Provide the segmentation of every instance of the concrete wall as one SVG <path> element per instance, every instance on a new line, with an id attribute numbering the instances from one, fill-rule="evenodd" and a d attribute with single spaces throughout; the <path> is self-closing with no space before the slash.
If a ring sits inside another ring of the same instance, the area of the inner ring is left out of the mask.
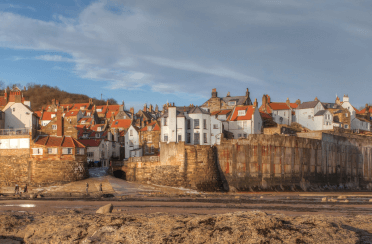
<path id="1" fill-rule="evenodd" d="M 215 150 L 213 147 L 200 145 L 187 145 L 183 142 L 179 143 L 161 143 L 160 150 L 160 157 L 152 156 L 148 156 L 137 158 L 131 158 L 125 162 L 122 168 L 113 169 L 114 171 L 119 169 L 125 171 L 127 180 L 142 182 L 150 182 L 156 184 L 177 187 L 185 187 L 205 191 L 216 190 L 221 187 L 221 183 L 215 158 Z"/>
<path id="2" fill-rule="evenodd" d="M 347 184 L 357 186 L 365 186 L 372 181 L 372 142 L 362 139 L 354 139 L 320 133 L 309 133 L 309 138 L 301 138 L 290 136 L 250 135 L 248 139 L 223 141 L 217 148 L 217 158 L 221 174 L 225 182 L 225 188 L 234 187 L 241 190 L 247 190 L 257 187 L 261 189 L 266 189 L 271 187 L 290 186 L 297 185 L 305 188 L 311 185 L 323 186 L 328 184 L 335 185 Z M 306 137 L 305 132 L 301 135 Z M 318 138 L 321 137 L 321 140 L 311 138 Z"/>

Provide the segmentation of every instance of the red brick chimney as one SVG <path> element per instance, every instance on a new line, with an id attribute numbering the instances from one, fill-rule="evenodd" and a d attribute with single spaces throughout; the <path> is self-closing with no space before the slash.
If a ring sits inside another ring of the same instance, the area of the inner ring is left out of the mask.
<path id="1" fill-rule="evenodd" d="M 58 137 L 62 137 L 63 135 L 63 120 L 62 113 L 60 109 L 58 109 L 57 114 L 57 135 Z"/>
<path id="2" fill-rule="evenodd" d="M 290 102 L 289 98 L 287 98 L 286 103 L 289 108 L 290 106 Z"/>
<path id="3" fill-rule="evenodd" d="M 213 88 L 212 91 L 212 97 L 215 98 L 217 97 L 217 93 L 216 88 Z"/>
<path id="4" fill-rule="evenodd" d="M 257 97 L 256 99 L 255 97 L 255 100 L 253 104 L 254 107 L 258 107 Z"/>
<path id="5" fill-rule="evenodd" d="M 107 105 L 108 107 L 109 103 L 107 99 L 106 105 Z"/>
<path id="6" fill-rule="evenodd" d="M 134 114 L 134 107 L 132 107 L 131 106 L 130 111 L 132 114 L 133 116 Z"/>
<path id="7" fill-rule="evenodd" d="M 147 110 L 147 104 L 145 102 L 143 110 L 145 113 Z"/>

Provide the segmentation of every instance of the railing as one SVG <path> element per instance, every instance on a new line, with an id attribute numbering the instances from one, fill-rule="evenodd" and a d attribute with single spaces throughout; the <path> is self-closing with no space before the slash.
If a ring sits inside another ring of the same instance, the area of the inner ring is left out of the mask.
<path id="1" fill-rule="evenodd" d="M 29 135 L 29 134 L 31 130 L 30 128 L 20 128 L 16 129 L 0 129 L 0 136 L 9 135 Z"/>

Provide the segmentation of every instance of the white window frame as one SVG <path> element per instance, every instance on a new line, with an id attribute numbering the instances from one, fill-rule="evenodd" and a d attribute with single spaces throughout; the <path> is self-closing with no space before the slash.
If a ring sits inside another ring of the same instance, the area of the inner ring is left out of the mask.
<path id="1" fill-rule="evenodd" d="M 55 130 L 57 130 L 58 126 L 57 128 L 57 125 L 52 125 L 52 129 Z"/>
<path id="2" fill-rule="evenodd" d="M 72 155 L 72 148 L 62 148 L 62 154 L 65 155 Z"/>
<path id="3" fill-rule="evenodd" d="M 57 154 L 57 148 L 48 148 L 47 150 L 48 154 L 53 155 Z"/>
<path id="4" fill-rule="evenodd" d="M 246 115 L 246 111 L 244 110 L 239 110 L 238 112 L 238 116 L 245 116 Z"/>
<path id="5" fill-rule="evenodd" d="M 32 148 L 33 152 L 32 155 L 43 155 L 43 149 L 41 148 Z"/>

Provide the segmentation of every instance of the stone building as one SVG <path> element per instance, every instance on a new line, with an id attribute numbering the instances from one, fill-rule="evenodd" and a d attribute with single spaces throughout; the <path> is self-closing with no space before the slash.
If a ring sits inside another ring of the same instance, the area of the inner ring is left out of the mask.
<path id="1" fill-rule="evenodd" d="M 142 148 L 143 155 L 159 154 L 159 147 L 161 132 L 159 124 L 155 121 L 153 121 L 144 127 L 140 129 L 140 142 L 139 142 Z"/>
<path id="2" fill-rule="evenodd" d="M 371 131 L 371 121 L 367 118 L 364 116 L 360 115 L 360 111 L 353 106 L 350 103 L 348 95 L 344 95 L 343 97 L 343 101 L 341 102 L 340 103 L 342 107 L 348 109 L 350 113 L 350 126 L 352 130 L 357 131 L 361 131 L 359 130 L 366 131 Z"/>
<path id="3" fill-rule="evenodd" d="M 71 137 L 75 139 L 78 139 L 79 131 L 75 126 L 69 119 L 68 117 L 63 117 L 62 114 L 62 109 L 60 108 L 57 112 L 55 117 L 45 126 L 44 125 L 41 129 L 41 134 L 46 135 L 56 136 L 59 135 Z"/>
<path id="4" fill-rule="evenodd" d="M 6 88 L 3 96 L 1 97 L 0 95 L 0 110 L 4 110 L 2 109 L 10 102 L 18 102 L 23 104 L 29 107 L 31 107 L 31 102 L 24 99 L 22 91 L 16 86 L 11 89 L 11 90 L 8 88 Z"/>
<path id="5" fill-rule="evenodd" d="M 347 109 L 342 107 L 338 102 L 336 101 L 340 99 L 337 97 L 335 103 L 322 103 L 323 107 L 332 114 L 333 118 L 333 127 L 348 129 L 352 128 L 351 127 L 351 118 L 350 111 Z"/>
<path id="6" fill-rule="evenodd" d="M 226 97 L 218 97 L 217 91 L 215 87 L 213 90 L 212 88 L 212 95 L 210 99 L 209 99 L 202 105 L 199 107 L 206 109 L 208 112 L 213 113 L 213 112 L 228 109 L 233 109 L 235 106 L 240 105 L 252 105 L 252 102 L 250 98 L 250 93 L 247 87 L 245 96 L 230 96 L 230 92 L 227 93 Z"/>

